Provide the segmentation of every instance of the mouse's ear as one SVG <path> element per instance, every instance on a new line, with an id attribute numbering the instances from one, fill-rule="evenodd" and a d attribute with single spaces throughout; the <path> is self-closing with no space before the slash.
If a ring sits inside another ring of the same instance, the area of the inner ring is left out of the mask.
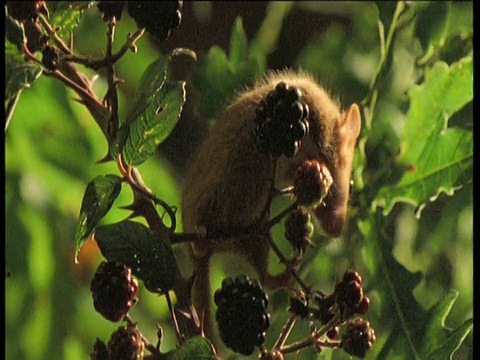
<path id="1" fill-rule="evenodd" d="M 339 132 L 343 139 L 347 139 L 355 141 L 358 137 L 360 133 L 361 127 L 361 119 L 360 110 L 357 104 L 352 104 L 346 111 L 344 117 L 340 123 Z"/>

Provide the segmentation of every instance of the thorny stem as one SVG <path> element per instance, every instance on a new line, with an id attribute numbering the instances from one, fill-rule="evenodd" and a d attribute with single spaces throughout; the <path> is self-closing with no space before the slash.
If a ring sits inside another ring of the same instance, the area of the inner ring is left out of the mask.
<path id="1" fill-rule="evenodd" d="M 291 314 L 287 322 L 283 328 L 278 339 L 277 340 L 273 348 L 278 350 L 279 349 L 283 347 L 295 324 L 297 318 L 295 314 Z"/>
<path id="2" fill-rule="evenodd" d="M 329 321 L 317 332 L 310 335 L 310 336 L 303 340 L 282 348 L 279 350 L 284 354 L 295 352 L 310 346 L 315 345 L 322 336 L 330 329 L 338 325 L 340 318 L 340 314 L 338 313 Z"/>
<path id="3" fill-rule="evenodd" d="M 43 26 L 46 30 L 48 34 L 65 54 L 71 54 L 72 52 L 70 48 L 66 45 L 51 26 L 43 14 L 39 13 L 39 19 Z"/>
<path id="4" fill-rule="evenodd" d="M 184 336 L 181 334 L 178 322 L 175 313 L 171 299 L 171 298 L 168 292 L 166 292 L 165 295 L 169 311 L 171 315 L 175 330 L 178 342 L 181 344 L 185 341 Z"/>
<path id="5" fill-rule="evenodd" d="M 108 89 L 105 98 L 109 108 L 111 115 L 107 125 L 107 132 L 109 143 L 114 139 L 117 133 L 119 121 L 118 114 L 118 101 L 117 84 L 114 63 L 112 63 L 107 67 Z M 111 58 L 115 33 L 116 21 L 114 16 L 109 23 L 107 35 L 107 41 L 106 58 Z"/>
<path id="6" fill-rule="evenodd" d="M 169 231 L 173 232 L 176 227 L 176 218 L 175 211 L 164 201 L 158 198 L 153 194 L 151 190 L 147 188 L 141 179 L 139 174 L 133 167 L 129 166 L 126 169 L 123 163 L 122 155 L 118 153 L 117 161 L 117 165 L 126 182 L 136 191 L 143 195 L 150 200 L 155 204 L 162 206 L 169 216 L 171 221 Z"/>

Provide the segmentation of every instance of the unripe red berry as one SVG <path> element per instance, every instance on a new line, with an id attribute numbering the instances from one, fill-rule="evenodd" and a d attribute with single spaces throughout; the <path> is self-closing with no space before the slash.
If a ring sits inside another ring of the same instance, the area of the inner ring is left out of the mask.
<path id="1" fill-rule="evenodd" d="M 333 181 L 332 177 L 327 167 L 315 160 L 305 160 L 299 167 L 295 175 L 293 194 L 297 197 L 298 204 L 306 206 L 318 206 L 324 198 L 326 196 Z"/>

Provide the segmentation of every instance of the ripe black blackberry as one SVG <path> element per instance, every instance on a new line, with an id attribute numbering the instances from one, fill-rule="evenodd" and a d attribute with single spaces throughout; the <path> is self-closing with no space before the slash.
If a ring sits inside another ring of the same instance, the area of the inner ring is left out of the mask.
<path id="1" fill-rule="evenodd" d="M 127 10 L 130 15 L 135 21 L 139 29 L 140 28 L 145 28 L 151 35 L 160 40 L 166 40 L 170 35 L 171 29 L 179 27 L 181 22 L 183 1 L 127 1 Z"/>
<path id="2" fill-rule="evenodd" d="M 294 188 L 293 192 L 296 197 L 299 204 L 306 206 L 317 206 L 327 194 L 331 185 L 332 185 L 333 181 L 332 177 L 327 167 L 315 160 L 305 160 L 299 167 L 296 172 L 294 182 Z"/>
<path id="3" fill-rule="evenodd" d="M 257 125 L 256 134 L 256 138 L 259 144 L 267 151 L 276 157 L 282 154 L 288 157 L 292 157 L 296 154 L 301 144 L 301 140 L 309 133 L 309 125 L 308 120 L 309 110 L 308 106 L 302 99 L 302 92 L 297 88 L 289 85 L 281 81 L 261 102 L 256 111 L 256 121 Z"/>
<path id="4" fill-rule="evenodd" d="M 238 275 L 234 280 L 230 277 L 225 279 L 222 283 L 222 287 L 215 292 L 214 300 L 217 307 L 216 319 L 218 326 L 221 339 L 227 347 L 237 352 L 247 356 L 253 353 L 254 347 L 262 345 L 265 339 L 265 334 L 269 326 L 270 317 L 266 310 L 268 303 L 268 297 L 256 280 L 251 280 L 245 275 Z"/>
<path id="5" fill-rule="evenodd" d="M 108 344 L 109 359 L 122 360 L 132 360 L 143 359 L 143 355 L 145 346 L 140 333 L 136 326 L 121 326 L 112 334 Z"/>
<path id="6" fill-rule="evenodd" d="M 45 1 L 7 1 L 6 4 L 9 15 L 13 18 L 17 20 L 22 22 L 27 21 L 31 21 L 35 22 L 37 20 L 39 13 L 48 14 L 47 7 Z"/>
<path id="7" fill-rule="evenodd" d="M 121 19 L 122 14 L 124 6 L 126 2 L 127 1 L 99 1 L 97 5 L 97 7 L 102 14 L 103 14 L 102 17 L 104 21 L 110 21 L 114 16 L 117 21 Z"/>
<path id="8" fill-rule="evenodd" d="M 107 319 L 113 322 L 119 321 L 127 314 L 131 307 L 136 301 L 136 295 L 138 288 L 137 280 L 133 276 L 130 268 L 122 264 L 115 262 L 107 262 L 103 261 L 99 266 L 91 282 L 91 290 L 93 299 L 94 309 Z"/>
<path id="9" fill-rule="evenodd" d="M 344 333 L 341 340 L 340 346 L 344 351 L 350 355 L 359 357 L 360 358 L 364 358 L 366 354 L 372 347 L 376 340 L 375 332 L 373 328 L 370 327 L 370 323 L 366 320 L 357 317 L 348 321 L 346 325 Z"/>
<path id="10" fill-rule="evenodd" d="M 312 238 L 314 232 L 314 228 L 311 220 L 311 216 L 307 210 L 301 207 L 300 207 L 290 213 L 287 218 L 285 222 L 285 238 L 288 240 L 295 250 L 301 254 L 303 254 L 308 246 L 312 246 L 311 238 Z"/>

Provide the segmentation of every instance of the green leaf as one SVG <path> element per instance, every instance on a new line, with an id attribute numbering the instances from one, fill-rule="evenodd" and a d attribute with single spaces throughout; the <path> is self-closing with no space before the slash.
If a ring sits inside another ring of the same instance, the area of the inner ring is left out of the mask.
<path id="1" fill-rule="evenodd" d="M 100 220 L 105 216 L 112 207 L 113 203 L 120 193 L 122 178 L 111 174 L 106 175 L 102 175 L 95 178 L 87 185 L 82 202 L 79 219 L 76 230 L 75 237 L 76 244 L 75 257 L 77 256 L 80 249 L 88 237 L 97 225 Z"/>
<path id="2" fill-rule="evenodd" d="M 175 56 L 182 55 L 187 55 L 196 60 L 196 54 L 191 50 L 182 48 L 178 48 L 171 51 L 169 54 L 158 59 L 149 65 L 140 78 L 133 101 L 133 105 L 123 124 L 122 124 L 118 135 L 114 142 L 111 146 L 109 151 L 113 158 L 117 158 L 117 154 L 121 152 L 130 133 L 130 127 L 133 122 L 138 121 L 143 118 L 145 122 L 145 116 L 151 117 L 152 111 L 155 112 L 159 109 L 158 103 L 163 95 L 157 96 L 157 94 L 162 88 L 166 82 L 168 71 L 168 66 L 170 62 Z M 164 116 L 159 117 L 163 120 Z"/>
<path id="3" fill-rule="evenodd" d="M 440 1 L 440 2 L 433 1 L 428 3 L 428 5 L 420 7 L 416 15 L 415 30 L 415 34 L 418 38 L 424 50 L 424 55 L 420 62 L 421 63 L 425 63 L 433 54 L 435 50 L 443 45 L 447 37 L 450 19 L 451 5 L 447 2 Z"/>
<path id="4" fill-rule="evenodd" d="M 22 51 L 24 43 L 26 42 L 26 40 L 23 26 L 17 21 L 8 15 L 7 5 L 5 8 L 5 33 L 6 39 L 17 47 L 18 51 Z"/>
<path id="5" fill-rule="evenodd" d="M 70 37 L 78 26 L 79 23 L 84 10 L 88 9 L 95 1 L 52 1 L 48 3 L 50 23 L 53 27 L 58 29 L 57 34 L 63 40 L 68 43 Z"/>
<path id="6" fill-rule="evenodd" d="M 118 223 L 96 227 L 94 234 L 94 238 L 98 245 L 103 255 L 107 260 L 120 262 L 132 268 L 133 274 L 143 281 L 145 286 L 149 291 L 157 293 L 163 293 L 172 289 L 176 281 L 177 265 L 175 257 L 171 247 L 158 233 L 148 228 L 144 225 L 136 222 L 126 220 Z"/>
<path id="7" fill-rule="evenodd" d="M 378 212 L 370 215 L 367 219 L 359 221 L 358 226 L 365 240 L 366 248 L 366 263 L 371 274 L 368 278 L 370 283 L 375 284 L 375 290 L 382 294 L 381 302 L 380 317 L 384 319 L 386 324 L 391 324 L 390 332 L 381 349 L 374 349 L 377 353 L 376 359 L 406 358 L 411 359 L 423 359 L 427 358 L 444 359 L 450 359 L 455 351 L 457 350 L 471 330 L 471 320 L 466 322 L 453 331 L 444 326 L 445 321 L 457 297 L 457 293 L 453 291 L 448 294 L 429 310 L 424 310 L 413 296 L 413 291 L 422 279 L 419 272 L 411 273 L 393 257 L 391 241 L 382 235 L 384 224 L 382 215 Z M 436 355 L 441 357 L 432 357 Z"/>
<path id="8" fill-rule="evenodd" d="M 183 48 L 176 48 L 169 53 L 169 54 L 158 59 L 149 65 L 140 78 L 133 101 L 134 105 L 127 119 L 127 123 L 130 123 L 136 119 L 149 105 L 152 100 L 152 98 L 163 86 L 167 79 L 168 70 L 168 66 L 174 57 L 181 55 L 187 55 L 196 60 L 196 55 L 192 50 Z"/>
<path id="9" fill-rule="evenodd" d="M 37 78 L 42 74 L 43 68 L 38 64 L 31 61 L 25 61 L 24 57 L 11 45 L 6 47 L 5 58 L 5 120 L 6 118 L 5 130 L 7 130 L 18 100 L 23 89 L 30 87 Z"/>
<path id="10" fill-rule="evenodd" d="M 241 17 L 237 17 L 233 26 L 232 32 L 230 40 L 230 51 L 229 58 L 231 67 L 234 71 L 238 69 L 239 65 L 243 62 L 247 60 L 248 54 L 248 42 L 245 31 L 243 25 L 243 21 Z"/>
<path id="11" fill-rule="evenodd" d="M 472 180 L 468 171 L 472 167 L 473 159 L 473 133 L 469 130 L 461 128 L 447 128 L 449 118 L 473 99 L 473 69 L 472 58 L 468 57 L 450 66 L 442 62 L 437 62 L 422 85 L 412 88 L 409 93 L 411 101 L 403 129 L 404 154 L 400 161 L 412 170 L 404 173 L 399 182 L 391 186 L 382 187 L 371 205 L 383 207 L 385 215 L 389 213 L 396 202 L 405 202 L 418 206 L 425 203 L 429 200 L 434 201 L 442 191 L 450 195 L 457 187 Z"/>
<path id="12" fill-rule="evenodd" d="M 275 50 L 283 24 L 283 22 L 293 7 L 295 2 L 289 1 L 273 1 L 268 3 L 266 16 L 260 28 L 250 45 L 249 52 L 249 56 L 256 59 L 260 69 L 265 72 L 267 65 L 267 56 Z"/>
<path id="13" fill-rule="evenodd" d="M 207 338 L 200 336 L 195 336 L 188 340 L 182 345 L 169 354 L 168 359 L 171 360 L 197 359 L 202 360 L 213 360 L 217 358 L 215 352 L 211 343 Z"/>
<path id="14" fill-rule="evenodd" d="M 163 142 L 169 135 L 179 120 L 185 100 L 185 82 L 167 82 L 152 98 L 149 105 L 130 126 L 123 150 L 123 154 L 126 164 L 133 166 L 138 166 L 154 154 L 159 144 Z"/>

